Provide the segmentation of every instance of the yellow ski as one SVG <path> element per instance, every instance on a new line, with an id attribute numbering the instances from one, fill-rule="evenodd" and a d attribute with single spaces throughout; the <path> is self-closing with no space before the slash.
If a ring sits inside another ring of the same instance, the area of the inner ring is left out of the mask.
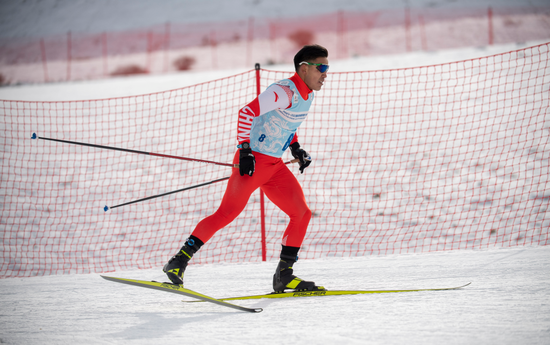
<path id="1" fill-rule="evenodd" d="M 308 291 L 297 291 L 278 293 L 275 292 L 262 295 L 254 295 L 237 297 L 221 298 L 219 300 L 223 301 L 255 299 L 272 298 L 306 297 L 346 295 L 368 294 L 391 293 L 410 292 L 433 291 L 454 290 L 464 288 L 472 283 L 468 283 L 462 286 L 447 288 L 439 288 L 417 289 L 380 290 L 330 290 Z"/>
<path id="2" fill-rule="evenodd" d="M 151 281 L 147 281 L 114 277 L 102 276 L 101 277 L 110 281 L 121 283 L 158 290 L 180 294 L 200 300 L 239 310 L 249 312 L 257 313 L 262 311 L 264 309 L 258 308 L 250 308 L 244 307 L 223 301 L 185 288 L 181 285 L 170 283 L 163 283 Z"/>

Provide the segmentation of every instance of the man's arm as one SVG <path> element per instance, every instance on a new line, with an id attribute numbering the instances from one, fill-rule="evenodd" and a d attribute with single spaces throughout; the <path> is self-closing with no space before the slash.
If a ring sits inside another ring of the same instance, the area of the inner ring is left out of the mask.
<path id="1" fill-rule="evenodd" d="M 239 111 L 238 124 L 238 134 L 237 139 L 240 145 L 244 142 L 249 142 L 250 138 L 250 132 L 252 123 L 255 117 L 260 116 L 270 111 L 277 109 L 285 109 L 290 107 L 293 94 L 289 87 L 274 84 L 269 87 L 250 103 L 248 104 Z"/>

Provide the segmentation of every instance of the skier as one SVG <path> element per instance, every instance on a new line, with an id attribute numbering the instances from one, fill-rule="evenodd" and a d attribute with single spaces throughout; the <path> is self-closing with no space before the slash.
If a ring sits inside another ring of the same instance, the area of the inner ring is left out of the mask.
<path id="1" fill-rule="evenodd" d="M 312 282 L 303 280 L 293 275 L 293 265 L 296 261 L 311 217 L 311 212 L 306 203 L 302 188 L 281 157 L 286 149 L 290 148 L 292 156 L 299 160 L 299 169 L 302 174 L 311 163 L 313 158 L 298 144 L 297 128 L 305 120 L 314 97 L 313 90 L 318 91 L 322 88 L 328 69 L 328 50 L 320 45 L 306 45 L 294 57 L 295 74 L 291 77 L 272 84 L 254 100 L 239 111 L 238 122 L 238 149 L 232 162 L 240 166 L 233 170 L 220 206 L 216 212 L 200 221 L 179 252 L 168 261 L 163 270 L 174 284 L 183 284 L 183 274 L 192 256 L 218 231 L 233 221 L 244 209 L 250 196 L 257 188 L 261 188 L 269 199 L 291 218 L 283 236 L 280 260 L 273 278 L 273 289 L 277 292 L 287 289 L 304 290 L 312 290 L 323 289 Z"/>

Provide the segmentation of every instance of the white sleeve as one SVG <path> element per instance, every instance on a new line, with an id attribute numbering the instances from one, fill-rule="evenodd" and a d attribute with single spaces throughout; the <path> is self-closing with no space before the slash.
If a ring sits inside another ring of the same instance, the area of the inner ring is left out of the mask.
<path id="1" fill-rule="evenodd" d="M 259 115 L 262 115 L 273 110 L 278 109 L 284 109 L 288 108 L 291 104 L 292 95 L 292 91 L 287 87 L 276 84 L 273 84 L 258 96 L 259 110 Z"/>

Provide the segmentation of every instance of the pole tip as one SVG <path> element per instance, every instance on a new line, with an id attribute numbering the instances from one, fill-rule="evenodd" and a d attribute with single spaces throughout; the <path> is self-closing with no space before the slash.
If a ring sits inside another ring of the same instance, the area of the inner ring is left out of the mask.
<path id="1" fill-rule="evenodd" d="M 37 137 L 36 133 L 33 133 L 31 137 L 31 139 L 37 139 Z"/>
<path id="2" fill-rule="evenodd" d="M 110 208 L 106 205 L 104 208 L 104 210 L 106 213 L 109 209 Z"/>

